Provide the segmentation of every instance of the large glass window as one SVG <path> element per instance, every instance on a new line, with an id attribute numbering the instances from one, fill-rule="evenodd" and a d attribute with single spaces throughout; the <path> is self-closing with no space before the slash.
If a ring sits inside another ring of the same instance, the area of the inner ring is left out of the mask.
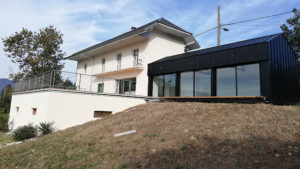
<path id="1" fill-rule="evenodd" d="M 155 97 L 163 97 L 163 75 L 159 76 L 154 76 L 153 79 L 153 85 L 152 89 L 153 88 L 152 92 L 152 96 Z"/>
<path id="2" fill-rule="evenodd" d="M 196 71 L 195 74 L 195 96 L 211 96 L 211 71 L 209 68 L 208 70 L 204 70 Z"/>
<path id="3" fill-rule="evenodd" d="M 249 64 L 251 65 L 247 65 L 239 66 L 237 68 L 237 81 L 238 91 L 237 95 L 240 96 L 260 96 L 260 81 L 259 64 Z"/>
<path id="4" fill-rule="evenodd" d="M 183 72 L 185 73 L 181 73 L 180 78 L 180 96 L 193 96 L 193 74 L 195 73 L 191 72 Z"/>
<path id="5" fill-rule="evenodd" d="M 131 78 L 133 79 L 128 79 L 118 80 L 117 83 L 117 90 L 119 94 L 124 94 L 133 95 L 135 94 L 136 84 L 136 78 Z"/>
<path id="6" fill-rule="evenodd" d="M 164 97 L 171 97 L 175 96 L 175 90 L 176 78 L 176 74 L 167 74 L 169 75 L 164 75 Z"/>
<path id="7" fill-rule="evenodd" d="M 235 67 L 230 67 L 228 68 L 221 68 L 217 69 L 217 96 L 236 96 L 236 74 Z"/>

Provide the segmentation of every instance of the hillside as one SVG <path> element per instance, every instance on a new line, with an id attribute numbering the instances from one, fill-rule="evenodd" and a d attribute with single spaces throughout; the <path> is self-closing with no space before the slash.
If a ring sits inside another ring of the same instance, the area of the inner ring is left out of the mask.
<path id="1" fill-rule="evenodd" d="M 21 144 L 0 149 L 0 168 L 113 168 L 117 169 L 126 168 L 172 168 L 176 169 L 191 168 L 197 169 L 202 168 L 214 169 L 221 168 L 288 168 L 292 169 L 300 168 L 300 106 L 277 106 L 262 104 L 220 104 L 198 103 L 151 103 L 134 107 L 123 112 L 59 132 L 43 137 L 39 137 L 35 142 L 26 142 Z M 115 138 L 114 134 L 131 130 L 136 129 L 138 133 Z"/>
<path id="2" fill-rule="evenodd" d="M 0 78 L 0 94 L 2 90 L 6 85 L 10 84 L 13 84 L 11 80 L 3 78 Z"/>

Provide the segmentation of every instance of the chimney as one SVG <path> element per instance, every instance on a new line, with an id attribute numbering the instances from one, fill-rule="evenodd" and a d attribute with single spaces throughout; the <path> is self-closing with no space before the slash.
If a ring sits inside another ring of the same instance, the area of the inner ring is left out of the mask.
<path id="1" fill-rule="evenodd" d="M 131 31 L 135 30 L 137 28 L 133 26 L 131 27 Z"/>

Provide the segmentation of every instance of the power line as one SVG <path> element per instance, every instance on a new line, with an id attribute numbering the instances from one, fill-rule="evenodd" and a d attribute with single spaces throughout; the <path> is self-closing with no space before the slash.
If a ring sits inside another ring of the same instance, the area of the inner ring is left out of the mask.
<path id="1" fill-rule="evenodd" d="M 291 13 L 293 12 L 291 11 L 289 12 L 285 12 L 271 15 L 267 16 L 265 16 L 257 18 L 245 20 L 231 23 L 226 24 L 222 24 L 222 26 L 226 26 L 236 24 L 247 22 L 258 20 L 267 18 L 277 16 L 286 14 Z"/>
<path id="2" fill-rule="evenodd" d="M 256 18 L 245 20 L 235 22 L 226 24 L 222 24 L 221 26 L 228 26 L 232 25 L 237 24 L 248 22 L 249 22 L 253 21 L 267 18 L 277 16 L 286 14 L 291 13 L 293 12 L 291 11 L 287 12 L 284 12 L 276 14 L 265 16 L 257 18 Z M 218 26 L 214 27 L 202 32 L 195 35 L 193 36 L 195 37 L 203 34 L 213 30 L 217 28 L 217 27 Z M 254 24 L 253 26 L 255 26 Z"/>

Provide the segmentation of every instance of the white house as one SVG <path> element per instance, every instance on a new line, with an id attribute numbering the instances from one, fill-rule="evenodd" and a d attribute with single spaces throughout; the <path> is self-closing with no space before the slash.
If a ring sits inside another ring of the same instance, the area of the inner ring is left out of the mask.
<path id="1" fill-rule="evenodd" d="M 199 48 L 199 44 L 190 33 L 163 18 L 161 18 L 137 28 L 132 27 L 130 31 L 108 40 L 85 49 L 73 54 L 65 59 L 77 61 L 77 73 L 72 75 L 75 77 L 74 83 L 76 87 L 71 90 L 67 88 L 61 89 L 64 83 L 55 83 L 59 80 L 54 76 L 63 73 L 47 73 L 30 78 L 16 84 L 16 91 L 13 93 L 9 121 L 11 130 L 29 123 L 37 124 L 43 121 L 54 121 L 58 130 L 87 122 L 103 116 L 103 115 L 120 111 L 139 104 L 145 103 L 144 99 L 147 95 L 148 88 L 147 65 L 150 63 L 165 57 L 185 52 L 185 50 L 191 50 Z"/>

